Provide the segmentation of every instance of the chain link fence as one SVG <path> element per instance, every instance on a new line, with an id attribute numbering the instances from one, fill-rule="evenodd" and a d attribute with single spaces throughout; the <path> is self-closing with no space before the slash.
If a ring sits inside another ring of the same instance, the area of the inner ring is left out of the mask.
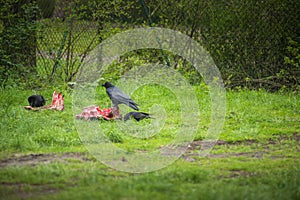
<path id="1" fill-rule="evenodd" d="M 15 80 L 20 76 L 29 83 L 31 75 L 37 75 L 43 79 L 67 82 L 74 80 L 81 64 L 91 50 L 105 38 L 119 31 L 137 27 L 150 26 L 162 27 L 182 32 L 200 43 L 210 52 L 222 74 L 226 86 L 231 87 L 245 86 L 250 87 L 264 87 L 277 89 L 284 87 L 293 87 L 300 83 L 299 62 L 300 41 L 299 12 L 300 3 L 296 0 L 252 1 L 214 1 L 210 0 L 180 1 L 171 0 L 161 1 L 141 1 L 145 4 L 134 1 L 121 1 L 117 0 L 105 1 L 97 0 L 93 1 L 79 0 L 38 0 L 38 9 L 30 0 L 18 1 L 9 0 L 0 8 L 1 58 L 1 82 L 5 82 L 9 77 Z M 180 71 L 193 82 L 201 81 L 198 73 L 185 62 L 168 52 L 170 66 Z M 146 50 L 137 52 L 141 60 L 156 62 L 164 62 L 160 51 L 155 53 Z M 111 68 L 113 74 L 119 75 L 116 71 L 125 71 L 119 67 Z M 127 59 L 120 60 L 124 62 L 122 66 L 133 66 Z M 14 4 L 14 2 L 23 2 L 23 4 Z"/>
<path id="2" fill-rule="evenodd" d="M 78 20 L 75 15 L 69 15 L 64 18 L 54 17 L 50 19 L 42 19 L 38 21 L 39 26 L 37 37 L 37 70 L 39 74 L 49 77 L 61 79 L 66 82 L 71 81 L 77 73 L 81 64 L 91 49 L 92 49 L 99 43 L 98 26 L 95 21 L 90 21 Z"/>

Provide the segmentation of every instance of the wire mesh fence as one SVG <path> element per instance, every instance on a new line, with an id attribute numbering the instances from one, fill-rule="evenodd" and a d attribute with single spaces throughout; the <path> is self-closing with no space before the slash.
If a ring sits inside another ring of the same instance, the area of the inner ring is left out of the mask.
<path id="1" fill-rule="evenodd" d="M 253 1 L 240 1 L 236 0 L 226 1 L 199 0 L 191 1 L 187 0 L 181 1 L 170 0 L 162 1 L 143 1 L 122 1 L 116 0 L 106 1 L 98 0 L 92 1 L 78 0 L 36 1 L 41 3 L 38 8 L 44 12 L 40 15 L 36 15 L 41 11 L 35 11 L 35 7 L 30 0 L 24 0 L 22 6 L 7 3 L 1 9 L 0 23 L 1 43 L 0 60 L 2 68 L 0 78 L 3 83 L 8 76 L 15 79 L 20 75 L 25 79 L 34 73 L 45 79 L 57 79 L 67 82 L 73 80 L 80 66 L 90 51 L 106 37 L 120 31 L 136 27 L 149 26 L 153 26 L 167 28 L 182 32 L 197 41 L 209 51 L 223 75 L 226 84 L 230 87 L 242 85 L 249 86 L 269 86 L 277 88 L 284 86 L 298 85 L 299 81 L 299 48 L 300 41 L 299 32 L 300 28 L 298 23 L 300 2 L 295 0 Z M 171 55 L 169 65 L 180 70 L 192 80 L 200 80 L 194 70 L 179 59 Z M 138 52 L 144 60 L 159 61 L 165 60 L 160 53 L 154 54 L 150 51 Z M 125 64 L 130 67 L 130 62 Z"/>
<path id="2" fill-rule="evenodd" d="M 55 76 L 61 78 L 65 81 L 71 81 L 73 77 L 78 71 L 80 65 L 90 50 L 94 48 L 99 43 L 98 36 L 98 27 L 96 22 L 79 20 L 74 19 L 70 16 L 68 20 L 63 20 L 59 18 L 49 20 L 49 19 L 40 20 L 38 23 L 40 28 L 37 32 L 37 67 L 38 73 L 53 77 Z"/>

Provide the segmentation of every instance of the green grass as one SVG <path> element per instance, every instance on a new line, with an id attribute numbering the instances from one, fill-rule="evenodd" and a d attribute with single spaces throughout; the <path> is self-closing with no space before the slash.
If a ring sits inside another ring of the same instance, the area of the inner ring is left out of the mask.
<path id="1" fill-rule="evenodd" d="M 125 132 L 119 127 L 121 122 L 103 121 L 75 121 L 72 106 L 72 91 L 64 90 L 65 100 L 65 110 L 61 112 L 49 110 L 34 112 L 25 110 L 23 106 L 28 104 L 27 97 L 34 93 L 40 93 L 51 102 L 52 89 L 37 91 L 10 89 L 0 90 L 0 125 L 0 199 L 300 199 L 300 161 L 299 152 L 300 108 L 300 95 L 292 92 L 269 93 L 263 90 L 257 91 L 244 90 L 227 92 L 227 108 L 225 125 L 219 139 L 224 141 L 224 145 L 216 145 L 207 157 L 199 157 L 197 148 L 188 151 L 186 155 L 170 165 L 160 170 L 142 174 L 121 172 L 108 167 L 95 159 L 84 146 L 75 126 L 81 123 L 101 128 L 109 139 L 113 141 L 116 146 L 130 152 L 143 151 L 152 151 L 170 143 L 176 135 L 176 131 L 182 123 L 178 101 L 173 101 L 175 95 L 168 89 L 157 86 L 139 88 L 132 96 L 141 106 L 142 111 L 153 112 L 157 115 L 157 119 L 145 120 L 140 123 L 129 121 L 127 127 L 132 131 L 149 127 L 156 131 L 155 126 L 151 127 L 151 122 L 154 122 L 165 117 L 164 125 L 158 134 L 152 134 L 150 138 L 145 138 Z M 194 139 L 203 139 L 210 124 L 211 110 L 209 92 L 204 86 L 198 86 L 193 88 L 198 98 L 200 117 L 200 124 Z M 109 100 L 103 88 L 97 88 L 96 103 L 102 107 L 110 107 Z M 151 108 L 155 103 L 164 106 L 165 116 L 160 116 L 155 107 Z M 121 110 L 128 111 L 125 106 Z"/>

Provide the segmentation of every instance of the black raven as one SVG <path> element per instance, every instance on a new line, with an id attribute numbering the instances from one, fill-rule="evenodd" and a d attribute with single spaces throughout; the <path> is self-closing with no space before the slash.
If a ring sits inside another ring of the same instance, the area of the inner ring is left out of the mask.
<path id="1" fill-rule="evenodd" d="M 142 112 L 131 112 L 127 113 L 124 117 L 124 121 L 126 121 L 130 119 L 132 117 L 137 121 L 139 121 L 145 118 L 151 118 L 150 114 Z"/>
<path id="2" fill-rule="evenodd" d="M 29 105 L 32 107 L 39 107 L 44 106 L 46 101 L 43 97 L 44 96 L 39 95 L 35 94 L 37 95 L 32 95 L 29 97 L 28 98 Z"/>
<path id="3" fill-rule="evenodd" d="M 139 110 L 139 109 L 137 106 L 139 105 L 132 100 L 131 100 L 130 96 L 124 93 L 117 87 L 113 85 L 109 82 L 105 82 L 102 86 L 106 88 L 106 92 L 111 100 L 113 104 L 113 106 L 117 106 L 120 104 L 124 104 L 134 109 L 135 110 Z"/>

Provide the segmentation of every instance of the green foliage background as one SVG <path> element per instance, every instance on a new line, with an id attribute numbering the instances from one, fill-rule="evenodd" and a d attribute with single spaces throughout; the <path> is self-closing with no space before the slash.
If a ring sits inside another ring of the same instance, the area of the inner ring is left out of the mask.
<path id="1" fill-rule="evenodd" d="M 3 87 L 17 83 L 31 86 L 41 81 L 56 79 L 58 84 L 75 80 L 80 64 L 91 49 L 108 37 L 118 32 L 138 27 L 152 26 L 168 28 L 179 31 L 188 35 L 203 45 L 210 53 L 221 72 L 227 87 L 244 86 L 250 88 L 264 87 L 270 90 L 277 90 L 281 88 L 288 88 L 297 89 L 300 75 L 299 64 L 299 33 L 300 3 L 296 0 L 247 1 L 231 0 L 226 1 L 204 0 L 191 0 L 177 1 L 173 0 L 157 1 L 142 0 L 138 1 L 106 0 L 40 1 L 1 0 L 0 16 L 0 37 L 1 47 L 0 51 L 1 83 Z M 135 63 L 158 62 L 167 64 L 160 51 L 143 50 L 122 56 L 110 69 L 110 79 L 117 79 Z M 198 84 L 202 80 L 200 74 L 188 63 L 181 58 L 171 53 L 166 53 L 170 61 L 172 67 L 178 70 L 194 84 Z M 39 57 L 32 53 L 36 47 L 44 50 L 50 46 L 58 52 L 52 60 L 39 64 Z M 94 40 L 86 26 L 82 26 L 81 22 L 94 24 L 97 40 Z M 44 40 L 43 47 L 39 47 L 42 35 L 49 37 L 57 36 L 56 42 Z M 76 48 L 74 44 L 84 40 L 91 42 L 85 46 L 80 43 Z M 39 73 L 38 67 L 48 68 L 48 73 Z M 71 56 L 70 52 L 80 54 L 81 57 Z M 61 32 L 57 31 L 56 27 L 62 27 Z M 78 34 L 85 30 L 87 34 Z M 50 26 L 46 18 L 50 18 Z M 50 30 L 51 26 L 55 27 Z"/>

